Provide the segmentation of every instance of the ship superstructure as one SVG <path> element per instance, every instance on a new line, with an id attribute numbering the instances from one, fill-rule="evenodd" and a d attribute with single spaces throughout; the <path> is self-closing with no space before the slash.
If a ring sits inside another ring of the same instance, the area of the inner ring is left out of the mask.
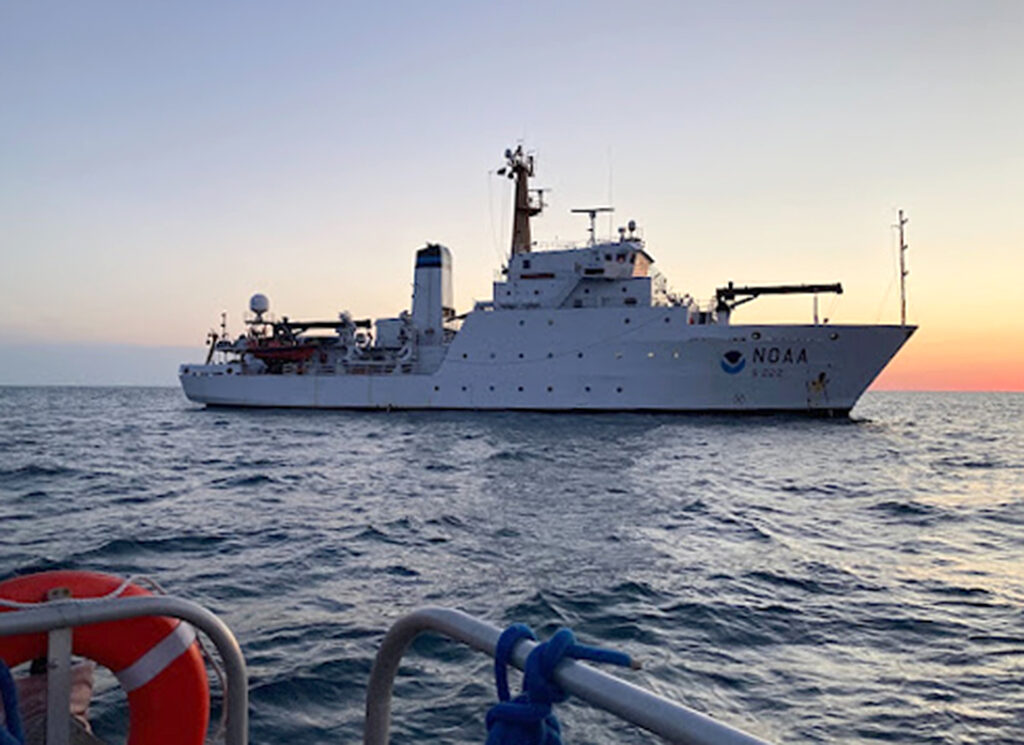
<path id="1" fill-rule="evenodd" d="M 823 323 L 738 325 L 731 322 L 734 308 L 764 294 L 843 292 L 840 284 L 722 286 L 709 306 L 670 292 L 664 279 L 652 271 L 653 260 L 633 221 L 619 229 L 617 240 L 596 240 L 595 216 L 609 207 L 584 208 L 590 219 L 589 240 L 581 247 L 536 251 L 529 221 L 544 209 L 543 193 L 529 189 L 535 160 L 520 147 L 505 152 L 505 165 L 497 172 L 515 181 L 515 208 L 509 260 L 489 302 L 477 302 L 470 312 L 457 316 L 453 303 L 451 251 L 443 245 L 429 244 L 416 252 L 412 308 L 395 317 L 364 321 L 342 312 L 336 320 L 304 321 L 269 319 L 269 301 L 260 293 L 251 298 L 247 333 L 230 340 L 224 330 L 212 334 L 206 363 L 181 365 L 179 375 L 186 396 L 207 405 L 264 407 L 706 411 L 780 411 L 844 415 L 914 331 L 909 325 L 838 325 Z"/>

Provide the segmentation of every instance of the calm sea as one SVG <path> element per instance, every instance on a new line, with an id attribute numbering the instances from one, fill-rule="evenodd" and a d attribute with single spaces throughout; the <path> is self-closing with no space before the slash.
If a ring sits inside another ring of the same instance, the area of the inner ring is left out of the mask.
<path id="1" fill-rule="evenodd" d="M 521 620 L 546 636 L 564 624 L 584 640 L 626 650 L 646 663 L 628 679 L 778 743 L 991 743 L 1024 741 L 1024 394 L 868 394 L 848 421 L 636 415 L 559 415 L 500 413 L 316 413 L 204 410 L 188 403 L 177 389 L 0 388 L 0 576 L 64 567 L 146 575 L 221 614 L 238 635 L 250 666 L 253 743 L 340 743 L 360 740 L 364 687 L 381 634 L 400 614 L 426 604 L 452 605 L 502 625 Z M 394 706 L 394 742 L 481 743 L 493 686 L 488 658 L 430 638 L 406 656 Z M 647 743 L 655 739 L 577 703 L 559 707 L 567 743 Z M 100 735 L 123 732 L 122 694 L 107 680 L 93 710 Z"/>

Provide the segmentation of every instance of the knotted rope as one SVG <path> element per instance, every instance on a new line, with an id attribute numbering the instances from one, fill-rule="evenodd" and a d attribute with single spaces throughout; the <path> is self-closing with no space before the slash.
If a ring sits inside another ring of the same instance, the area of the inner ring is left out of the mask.
<path id="1" fill-rule="evenodd" d="M 572 632 L 565 628 L 559 629 L 548 641 L 540 643 L 530 652 L 525 666 L 522 692 L 513 699 L 510 695 L 506 670 L 513 650 L 522 639 L 536 640 L 536 636 L 527 625 L 515 624 L 506 629 L 499 638 L 495 654 L 495 678 L 499 702 L 488 711 L 486 719 L 488 734 L 487 745 L 561 745 L 561 729 L 552 705 L 565 700 L 569 696 L 553 679 L 554 670 L 564 658 L 581 659 L 630 667 L 637 667 L 628 655 L 621 652 L 578 644 Z"/>

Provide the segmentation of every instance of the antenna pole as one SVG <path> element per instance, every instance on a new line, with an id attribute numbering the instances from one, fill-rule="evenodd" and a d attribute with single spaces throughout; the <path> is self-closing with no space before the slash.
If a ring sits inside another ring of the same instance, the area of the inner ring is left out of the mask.
<path id="1" fill-rule="evenodd" d="M 906 268 L 905 255 L 908 247 L 905 241 L 904 226 L 910 221 L 904 217 L 902 208 L 898 213 L 898 222 L 900 249 L 899 248 L 900 278 L 901 320 L 901 325 L 906 327 L 906 278 L 909 273 Z"/>

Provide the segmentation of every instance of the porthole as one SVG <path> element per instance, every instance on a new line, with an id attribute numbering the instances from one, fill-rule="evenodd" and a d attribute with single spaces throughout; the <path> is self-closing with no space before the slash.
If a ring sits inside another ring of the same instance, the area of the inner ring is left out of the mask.
<path id="1" fill-rule="evenodd" d="M 467 359 L 468 357 L 467 353 L 463 353 L 462 356 L 463 359 Z"/>
<path id="2" fill-rule="evenodd" d="M 622 359 L 623 357 L 623 353 L 620 351 L 615 353 L 615 359 Z"/>
<path id="3" fill-rule="evenodd" d="M 495 359 L 496 356 L 494 352 L 492 352 L 491 351 L 490 356 L 491 359 Z"/>
<path id="4" fill-rule="evenodd" d="M 553 387 L 551 386 L 547 386 L 547 392 L 549 392 L 549 393 L 553 391 Z"/>
<path id="5" fill-rule="evenodd" d="M 754 340 L 758 340 L 762 337 L 761 336 L 760 332 L 756 331 L 751 333 L 751 338 Z"/>
<path id="6" fill-rule="evenodd" d="M 462 386 L 461 389 L 464 392 L 468 391 L 466 386 Z"/>
<path id="7" fill-rule="evenodd" d="M 671 319 L 667 315 L 664 319 L 665 324 L 666 323 L 670 323 Z"/>
<path id="8" fill-rule="evenodd" d="M 680 353 L 677 349 L 676 351 L 673 351 L 673 358 L 678 359 L 680 358 Z"/>
<path id="9" fill-rule="evenodd" d="M 591 387 L 589 386 L 585 386 L 585 392 L 589 392 L 588 393 L 591 391 Z"/>
<path id="10" fill-rule="evenodd" d="M 524 326 L 525 322 L 523 319 L 520 319 L 518 323 L 519 326 Z"/>
<path id="11" fill-rule="evenodd" d="M 655 357 L 655 353 L 652 351 L 647 353 L 648 358 L 652 359 Z"/>
<path id="12" fill-rule="evenodd" d="M 552 326 L 554 323 L 553 319 L 549 319 L 547 322 L 548 326 Z"/>
<path id="13" fill-rule="evenodd" d="M 839 339 L 839 334 L 836 332 L 831 332 L 829 336 L 830 339 L 834 341 L 835 340 Z"/>
<path id="14" fill-rule="evenodd" d="M 495 389 L 494 385 L 490 385 L 489 387 L 489 391 L 493 392 Z"/>
<path id="15" fill-rule="evenodd" d="M 518 390 L 519 392 L 523 392 L 524 389 L 523 386 L 518 386 Z"/>
<path id="16" fill-rule="evenodd" d="M 624 323 L 626 324 L 629 324 L 630 322 L 630 317 L 629 319 L 628 317 L 624 319 Z"/>
<path id="17" fill-rule="evenodd" d="M 524 354 L 523 353 L 519 353 L 518 356 L 519 359 L 523 359 L 524 358 Z"/>
<path id="18" fill-rule="evenodd" d="M 550 352 L 546 354 L 548 359 L 552 359 L 553 357 L 553 353 Z"/>
<path id="19" fill-rule="evenodd" d="M 578 358 L 582 359 L 584 355 L 582 352 L 578 352 L 577 357 L 578 355 Z"/>
<path id="20" fill-rule="evenodd" d="M 617 387 L 616 390 L 617 393 L 621 393 L 623 392 L 623 388 L 621 387 Z"/>
<path id="21" fill-rule="evenodd" d="M 434 385 L 434 391 L 436 392 L 440 390 L 439 386 Z"/>

